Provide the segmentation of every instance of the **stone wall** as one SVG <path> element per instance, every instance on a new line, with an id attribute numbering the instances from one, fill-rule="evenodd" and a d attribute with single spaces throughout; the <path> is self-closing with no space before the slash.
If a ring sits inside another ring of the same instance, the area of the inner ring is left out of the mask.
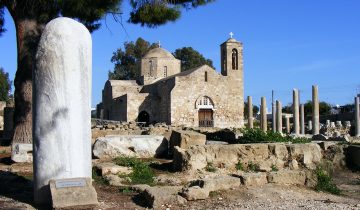
<path id="1" fill-rule="evenodd" d="M 245 166 L 250 163 L 258 165 L 260 171 L 272 171 L 271 167 L 275 166 L 279 169 L 287 167 L 302 167 L 310 169 L 315 169 L 317 164 L 321 162 L 323 156 L 321 147 L 317 143 L 299 144 L 292 144 L 275 143 L 271 144 L 243 144 L 221 145 L 192 146 L 186 150 L 175 147 L 174 156 L 174 168 L 179 171 L 203 169 L 209 164 L 219 168 L 235 169 L 236 164 L 240 161 Z"/>
<path id="2" fill-rule="evenodd" d="M 182 125 L 192 127 L 198 127 L 199 125 L 198 110 L 196 106 L 196 101 L 203 96 L 209 97 L 214 102 L 214 127 L 224 128 L 229 127 L 243 127 L 243 106 L 244 102 L 243 95 L 243 89 L 242 78 L 237 78 L 234 76 L 223 76 L 219 74 L 211 68 L 207 66 L 203 66 L 190 74 L 186 76 L 176 77 L 176 84 L 171 93 L 171 111 L 172 109 L 171 122 L 172 125 Z M 205 81 L 205 72 L 207 72 L 207 81 Z"/>

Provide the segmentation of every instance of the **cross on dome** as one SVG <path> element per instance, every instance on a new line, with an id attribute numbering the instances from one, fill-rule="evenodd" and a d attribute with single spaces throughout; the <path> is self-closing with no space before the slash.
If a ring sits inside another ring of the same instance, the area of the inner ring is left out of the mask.
<path id="1" fill-rule="evenodd" d="M 232 38 L 233 38 L 234 33 L 232 32 L 229 33 L 231 39 Z"/>

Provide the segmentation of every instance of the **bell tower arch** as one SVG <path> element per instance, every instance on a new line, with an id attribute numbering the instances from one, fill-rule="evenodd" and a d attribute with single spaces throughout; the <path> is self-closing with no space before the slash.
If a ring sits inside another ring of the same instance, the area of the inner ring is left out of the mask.
<path id="1" fill-rule="evenodd" d="M 223 76 L 227 76 L 242 77 L 243 73 L 243 58 L 242 54 L 243 48 L 242 43 L 233 38 L 234 33 L 230 32 L 230 38 L 225 42 L 220 45 L 221 53 L 221 73 Z"/>

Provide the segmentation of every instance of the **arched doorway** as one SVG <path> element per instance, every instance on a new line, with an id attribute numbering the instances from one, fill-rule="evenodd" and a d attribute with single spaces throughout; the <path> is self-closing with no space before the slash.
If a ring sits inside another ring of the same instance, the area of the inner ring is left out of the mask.
<path id="1" fill-rule="evenodd" d="M 149 123 L 150 116 L 149 115 L 146 111 L 141 111 L 138 116 L 137 121 L 140 122 L 146 123 L 147 126 Z"/>
<path id="2" fill-rule="evenodd" d="M 198 110 L 199 127 L 214 127 L 214 120 L 213 116 L 214 112 L 213 113 L 214 106 L 213 102 L 209 97 L 205 96 L 203 96 L 197 100 L 196 107 Z"/>

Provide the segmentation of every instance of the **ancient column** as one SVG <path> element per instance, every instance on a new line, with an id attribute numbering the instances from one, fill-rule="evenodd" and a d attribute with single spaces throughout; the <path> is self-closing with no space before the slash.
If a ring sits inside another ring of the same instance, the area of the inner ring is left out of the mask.
<path id="1" fill-rule="evenodd" d="M 248 104 L 248 108 L 247 106 L 248 112 L 248 128 L 252 129 L 253 127 L 253 111 L 252 98 L 253 97 L 249 96 L 247 98 Z"/>
<path id="2" fill-rule="evenodd" d="M 265 132 L 267 131 L 267 120 L 266 105 L 266 99 L 265 97 L 261 97 L 261 109 L 260 107 L 261 111 L 260 113 L 261 115 L 261 130 Z"/>
<path id="3" fill-rule="evenodd" d="M 92 57 L 92 46 L 91 35 L 85 26 L 72 19 L 60 17 L 53 20 L 46 25 L 40 40 L 36 57 L 36 67 L 33 74 L 33 135 L 34 145 L 33 155 L 34 161 L 33 165 L 34 171 L 34 197 L 35 203 L 41 204 L 51 202 L 49 187 L 49 180 L 56 179 L 83 177 L 91 178 L 92 175 L 91 170 L 91 111 L 91 79 Z"/>
<path id="4" fill-rule="evenodd" d="M 304 122 L 305 118 L 304 109 L 304 104 L 301 104 L 300 107 L 300 133 L 301 135 L 305 135 L 305 120 Z"/>
<path id="5" fill-rule="evenodd" d="M 276 131 L 280 133 L 282 133 L 282 106 L 280 101 L 276 100 Z"/>
<path id="6" fill-rule="evenodd" d="M 290 134 L 290 117 L 287 116 L 285 117 L 286 121 L 286 130 L 287 134 Z"/>
<path id="7" fill-rule="evenodd" d="M 274 91 L 272 91 L 272 132 L 276 132 L 276 103 L 274 101 Z"/>
<path id="8" fill-rule="evenodd" d="M 317 85 L 313 85 L 312 88 L 312 113 L 313 129 L 313 135 L 315 135 L 319 134 L 320 125 L 319 122 L 319 104 L 318 91 L 318 87 Z"/>
<path id="9" fill-rule="evenodd" d="M 312 125 L 312 121 L 310 119 L 308 122 L 308 130 L 311 131 L 312 131 L 313 127 Z"/>
<path id="10" fill-rule="evenodd" d="M 355 97 L 355 136 L 358 137 L 360 136 L 360 113 L 359 108 L 360 110 L 359 105 L 359 97 Z"/>
<path id="11" fill-rule="evenodd" d="M 294 129 L 293 133 L 296 135 L 299 135 L 299 98 L 298 91 L 297 89 L 293 89 L 293 123 Z"/>

